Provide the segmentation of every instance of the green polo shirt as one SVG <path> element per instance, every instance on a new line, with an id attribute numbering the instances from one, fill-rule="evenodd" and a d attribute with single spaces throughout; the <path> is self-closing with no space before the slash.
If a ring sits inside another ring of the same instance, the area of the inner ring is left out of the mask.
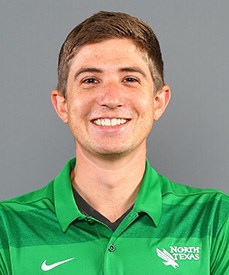
<path id="1" fill-rule="evenodd" d="M 104 224 L 91 217 L 86 216 L 79 211 L 74 198 L 69 175 L 75 164 L 75 159 L 68 162 L 58 176 L 45 187 L 37 191 L 0 203 L 0 274 L 13 274 L 17 275 L 42 274 L 46 273 L 52 275 L 57 274 L 108 275 L 189 274 L 213 274 L 224 275 L 229 274 L 229 197 L 219 191 L 193 188 L 177 184 L 160 175 L 146 161 L 146 168 L 143 180 L 133 208 L 114 232 Z"/>

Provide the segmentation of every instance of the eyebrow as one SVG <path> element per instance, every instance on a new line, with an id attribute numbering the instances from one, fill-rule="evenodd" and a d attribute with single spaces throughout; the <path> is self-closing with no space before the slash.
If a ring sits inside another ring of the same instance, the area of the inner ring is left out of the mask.
<path id="1" fill-rule="evenodd" d="M 102 73 L 102 70 L 94 67 L 84 67 L 86 68 L 81 68 L 81 69 L 77 71 L 74 77 L 75 80 L 80 74 L 87 72 L 98 73 Z"/>
<path id="2" fill-rule="evenodd" d="M 84 67 L 86 68 L 82 68 L 77 71 L 74 77 L 75 80 L 79 75 L 87 72 L 92 73 L 102 73 L 103 71 L 104 70 L 94 67 Z M 124 67 L 117 70 L 120 72 L 135 72 L 140 74 L 144 77 L 146 78 L 146 75 L 144 71 L 137 67 Z"/>
<path id="3" fill-rule="evenodd" d="M 144 77 L 146 78 L 146 75 L 144 71 L 137 67 L 122 67 L 124 68 L 120 68 L 119 71 L 122 72 L 135 72 L 139 73 Z"/>

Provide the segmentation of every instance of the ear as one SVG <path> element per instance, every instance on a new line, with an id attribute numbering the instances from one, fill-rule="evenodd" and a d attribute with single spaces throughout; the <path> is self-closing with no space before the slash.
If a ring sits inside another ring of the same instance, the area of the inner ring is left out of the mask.
<path id="1" fill-rule="evenodd" d="M 51 100 L 54 108 L 57 114 L 61 119 L 64 123 L 68 123 L 68 112 L 66 99 L 62 93 L 57 90 L 53 90 L 51 93 Z"/>
<path id="2" fill-rule="evenodd" d="M 171 96 L 171 91 L 169 86 L 168 85 L 164 85 L 157 93 L 154 98 L 154 121 L 156 121 L 161 117 L 165 110 L 170 100 Z"/>

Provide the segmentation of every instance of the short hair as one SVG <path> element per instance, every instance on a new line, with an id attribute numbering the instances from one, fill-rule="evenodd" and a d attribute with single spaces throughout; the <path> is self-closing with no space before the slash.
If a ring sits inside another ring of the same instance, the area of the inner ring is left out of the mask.
<path id="1" fill-rule="evenodd" d="M 62 46 L 59 54 L 58 69 L 58 83 L 57 88 L 65 97 L 67 83 L 71 62 L 79 50 L 82 46 L 103 41 L 106 40 L 116 38 L 126 38 L 132 40 L 139 49 L 145 56 L 149 66 L 154 84 L 154 91 L 158 91 L 164 84 L 164 76 L 163 61 L 161 52 L 159 42 L 154 32 L 151 27 L 141 20 L 125 13 L 102 11 L 93 15 L 85 20 L 73 29 L 68 35 Z"/>

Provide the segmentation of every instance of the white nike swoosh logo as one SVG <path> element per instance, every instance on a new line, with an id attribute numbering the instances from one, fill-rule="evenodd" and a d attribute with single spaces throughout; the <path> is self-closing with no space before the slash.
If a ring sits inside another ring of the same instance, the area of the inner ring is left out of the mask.
<path id="1" fill-rule="evenodd" d="M 42 263 L 41 269 L 44 271 L 48 271 L 53 269 L 58 266 L 68 262 L 76 258 L 73 258 L 75 257 L 71 258 L 61 261 L 55 263 L 50 265 L 47 265 L 46 260 Z"/>

